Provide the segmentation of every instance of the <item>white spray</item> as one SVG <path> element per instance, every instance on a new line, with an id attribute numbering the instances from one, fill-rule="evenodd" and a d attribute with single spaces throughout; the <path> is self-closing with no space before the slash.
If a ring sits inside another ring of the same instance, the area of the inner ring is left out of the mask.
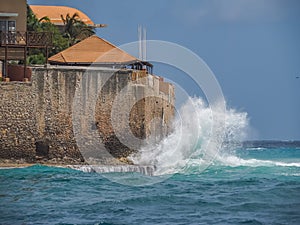
<path id="1" fill-rule="evenodd" d="M 174 123 L 174 132 L 172 133 L 158 144 L 155 145 L 151 144 L 143 147 L 138 154 L 132 156 L 131 159 L 134 163 L 142 165 L 154 165 L 156 168 L 156 175 L 169 174 L 184 172 L 189 166 L 196 167 L 201 171 L 206 168 L 214 160 L 222 159 L 223 150 L 228 149 L 229 145 L 239 142 L 245 138 L 245 129 L 248 125 L 247 113 L 239 113 L 232 109 L 226 110 L 225 114 L 216 110 L 218 106 L 214 106 L 215 114 L 213 119 L 211 108 L 207 106 L 201 98 L 190 98 L 180 109 Z M 219 127 L 213 133 L 213 126 Z"/>

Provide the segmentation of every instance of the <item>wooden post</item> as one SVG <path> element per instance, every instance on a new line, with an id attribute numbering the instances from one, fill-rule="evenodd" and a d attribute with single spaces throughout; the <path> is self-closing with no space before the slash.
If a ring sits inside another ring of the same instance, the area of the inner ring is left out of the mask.
<path id="1" fill-rule="evenodd" d="M 7 76 L 8 71 L 8 67 L 7 62 L 8 54 L 7 50 L 8 52 L 7 45 L 6 43 L 5 49 L 5 53 L 4 68 L 4 75 L 5 79 L 8 75 Z"/>
<path id="2" fill-rule="evenodd" d="M 24 81 L 26 77 L 27 61 L 27 47 L 25 44 L 24 51 L 24 78 L 23 76 L 24 80 L 23 78 Z"/>
<path id="3" fill-rule="evenodd" d="M 48 49 L 48 45 L 46 45 L 46 67 L 48 64 L 48 53 L 49 55 Z"/>

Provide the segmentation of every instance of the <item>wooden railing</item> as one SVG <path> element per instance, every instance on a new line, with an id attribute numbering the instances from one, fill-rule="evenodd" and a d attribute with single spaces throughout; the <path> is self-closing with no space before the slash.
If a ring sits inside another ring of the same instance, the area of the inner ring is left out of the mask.
<path id="1" fill-rule="evenodd" d="M 19 31 L 11 32 L 4 32 L 0 31 L 0 46 L 11 46 L 18 47 L 16 46 L 25 47 L 33 47 L 40 48 L 38 47 L 44 48 L 42 47 L 52 46 L 53 41 L 52 40 L 52 33 L 50 32 L 23 32 Z"/>

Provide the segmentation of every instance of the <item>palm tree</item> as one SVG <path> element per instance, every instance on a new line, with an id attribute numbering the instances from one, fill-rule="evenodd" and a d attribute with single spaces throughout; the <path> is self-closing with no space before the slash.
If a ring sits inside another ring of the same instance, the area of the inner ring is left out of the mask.
<path id="1" fill-rule="evenodd" d="M 61 18 L 64 24 L 63 36 L 69 40 L 69 46 L 71 46 L 81 41 L 82 40 L 95 34 L 95 33 L 94 29 L 90 27 L 82 21 L 80 19 L 78 14 L 76 13 L 74 13 L 71 17 L 68 13 L 65 18 L 61 14 Z"/>
<path id="2" fill-rule="evenodd" d="M 27 31 L 36 31 L 41 27 L 41 23 L 44 22 L 50 22 L 50 19 L 46 16 L 39 19 L 36 16 L 33 12 L 28 4 L 27 5 Z"/>

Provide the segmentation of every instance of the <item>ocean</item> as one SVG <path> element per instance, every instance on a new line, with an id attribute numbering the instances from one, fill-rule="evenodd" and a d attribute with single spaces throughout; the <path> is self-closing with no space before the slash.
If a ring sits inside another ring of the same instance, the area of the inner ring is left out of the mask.
<path id="1" fill-rule="evenodd" d="M 228 164 L 213 164 L 199 174 L 195 169 L 176 174 L 160 182 L 151 185 L 141 186 L 124 185 L 114 182 L 98 173 L 89 173 L 71 169 L 50 167 L 39 165 L 24 168 L 0 169 L 0 224 L 296 224 L 300 224 L 300 145 L 288 147 L 286 142 L 272 142 L 272 147 L 266 147 L 270 142 L 257 142 L 248 147 L 239 148 Z M 152 179 L 148 176 L 136 173 L 111 173 L 111 175 L 128 178 L 128 182 L 135 182 L 135 179 Z"/>
<path id="2" fill-rule="evenodd" d="M 175 124 L 176 129 L 170 135 L 160 142 L 142 148 L 137 155 L 133 155 L 130 160 L 141 166 L 96 166 L 92 168 L 82 166 L 72 168 L 50 167 L 39 165 L 23 168 L 0 168 L 0 224 L 113 224 L 117 225 L 126 224 L 167 224 L 296 224 L 300 224 L 300 142 L 292 141 L 253 141 L 241 142 L 246 136 L 248 125 L 247 115 L 233 110 L 226 111 L 225 115 L 219 113 L 221 119 L 211 117 L 210 110 L 199 100 L 195 100 L 190 104 L 183 106 L 180 115 L 179 123 Z M 216 128 L 222 127 L 222 119 L 226 119 L 224 129 L 212 130 L 213 122 L 221 122 Z"/>

